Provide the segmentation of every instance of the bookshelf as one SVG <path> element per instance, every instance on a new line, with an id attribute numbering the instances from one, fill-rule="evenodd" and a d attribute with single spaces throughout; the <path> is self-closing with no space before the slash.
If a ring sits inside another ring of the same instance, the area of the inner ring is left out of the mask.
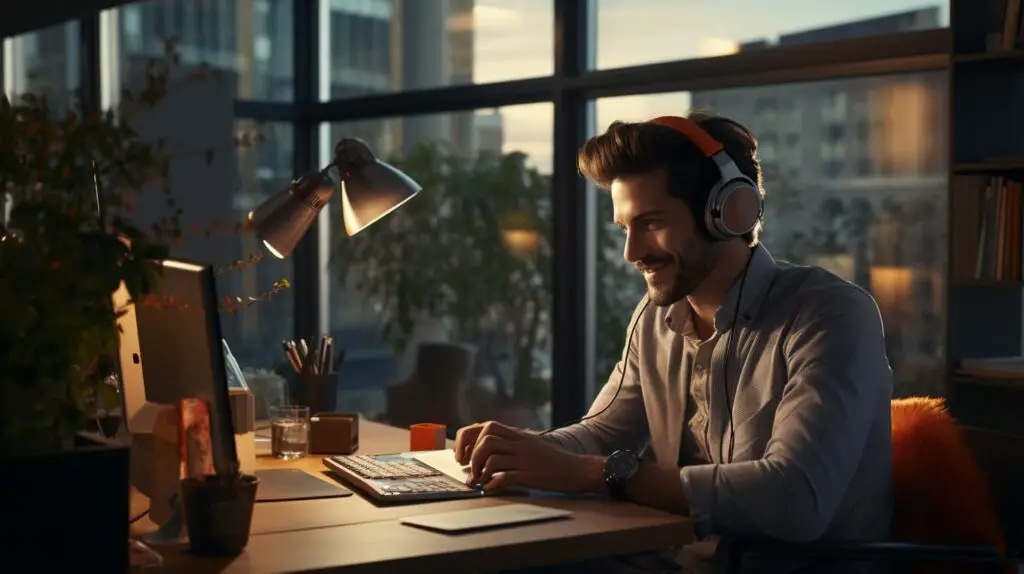
<path id="1" fill-rule="evenodd" d="M 949 249 L 946 340 L 949 406 L 962 424 L 1024 435 L 1024 19 L 1024 0 L 950 0 L 951 47 L 949 77 L 950 88 Z"/>

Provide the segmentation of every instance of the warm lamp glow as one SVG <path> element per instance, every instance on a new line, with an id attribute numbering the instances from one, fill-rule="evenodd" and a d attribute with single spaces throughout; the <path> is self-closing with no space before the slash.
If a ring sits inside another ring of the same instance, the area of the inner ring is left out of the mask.
<path id="1" fill-rule="evenodd" d="M 540 239 L 539 235 L 536 231 L 524 229 L 508 229 L 502 231 L 502 241 L 505 247 L 509 252 L 518 257 L 528 257 L 533 255 L 536 251 L 540 244 Z"/>
<path id="2" fill-rule="evenodd" d="M 877 112 L 871 115 L 884 119 L 879 130 L 875 130 L 872 144 L 874 156 L 890 163 L 893 173 L 899 175 L 914 175 L 925 173 L 928 159 L 936 155 L 934 127 L 932 123 L 936 110 L 935 95 L 926 85 L 914 83 L 897 83 L 884 86 L 873 93 L 872 100 Z"/>
<path id="3" fill-rule="evenodd" d="M 537 250 L 541 242 L 541 236 L 524 213 L 517 212 L 505 214 L 501 227 L 501 234 L 502 242 L 507 251 L 517 257 L 524 258 L 531 257 Z"/>
<path id="4" fill-rule="evenodd" d="M 914 269 L 904 266 L 871 266 L 870 271 L 870 279 L 871 291 L 884 317 L 896 312 L 907 304 L 911 296 L 914 273 Z"/>

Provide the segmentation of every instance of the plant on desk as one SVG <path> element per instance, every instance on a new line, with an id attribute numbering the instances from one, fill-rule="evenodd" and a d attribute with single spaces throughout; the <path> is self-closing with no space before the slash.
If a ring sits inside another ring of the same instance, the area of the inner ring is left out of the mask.
<path id="1" fill-rule="evenodd" d="M 86 444 L 80 433 L 97 414 L 116 404 L 116 388 L 106 382 L 114 371 L 118 336 L 112 293 L 123 283 L 136 305 L 174 305 L 172 293 L 154 299 L 159 269 L 151 260 L 167 257 L 186 236 L 170 182 L 171 160 L 182 153 L 140 136 L 131 126 L 133 118 L 123 106 L 116 115 L 79 102 L 76 110 L 55 109 L 41 94 L 23 94 L 13 102 L 0 97 L 0 280 L 0 456 L 5 470 L 0 475 L 0 507 L 20 520 L 19 533 L 5 540 L 6 548 L 36 548 L 44 540 L 47 552 L 59 559 L 79 561 L 97 571 L 126 571 L 127 563 L 129 459 L 127 446 Z M 136 110 L 155 107 L 167 93 L 169 73 L 177 58 L 169 49 L 167 59 L 150 63 L 144 86 L 138 92 L 123 91 L 121 101 Z M 162 193 L 166 211 L 149 229 L 140 223 L 132 205 L 152 193 Z M 243 298 L 226 298 L 221 304 L 229 314 L 289 287 L 281 280 L 263 293 Z M 245 232 L 243 225 L 188 230 L 199 235 Z M 225 265 L 224 273 L 256 264 L 259 255 Z M 233 145 L 252 146 L 257 138 L 241 133 Z M 211 161 L 215 150 L 194 150 Z"/>
<path id="2" fill-rule="evenodd" d="M 0 98 L 0 189 L 7 190 L 10 210 L 0 254 L 0 377 L 3 381 L 0 420 L 0 448 L 5 455 L 67 449 L 103 399 L 111 399 L 111 388 L 101 381 L 110 367 L 102 361 L 116 352 L 117 330 L 110 296 L 122 281 L 135 298 L 146 295 L 152 286 L 158 270 L 147 259 L 166 257 L 175 230 L 173 213 L 156 235 L 145 234 L 126 217 L 124 208 L 166 163 L 156 148 L 137 139 L 128 127 L 116 123 L 112 115 L 90 112 L 83 114 L 51 109 L 45 97 L 26 93 L 16 104 Z M 98 213 L 94 174 L 106 185 L 104 221 Z"/>
<path id="3" fill-rule="evenodd" d="M 171 185 L 169 165 L 177 152 L 139 136 L 126 119 L 79 102 L 77 110 L 53 110 L 45 96 L 25 93 L 15 101 L 0 97 L 0 238 L 0 457 L 63 451 L 73 446 L 77 435 L 101 411 L 117 405 L 115 386 L 105 383 L 114 369 L 118 335 L 115 319 L 123 310 L 112 308 L 111 295 L 123 281 L 133 301 L 161 305 L 173 304 L 173 300 L 154 300 L 153 290 L 159 271 L 151 260 L 166 257 L 186 236 Z M 145 84 L 138 92 L 124 91 L 121 99 L 135 107 L 155 107 L 167 93 L 171 71 L 177 59 L 170 45 L 166 60 L 150 62 Z M 149 229 L 143 229 L 131 213 L 134 202 L 149 193 L 163 193 L 167 213 Z M 227 313 L 268 298 L 290 285 L 283 279 L 261 294 L 243 298 L 225 298 L 222 304 Z M 257 264 L 261 255 L 227 264 L 222 271 L 230 271 Z M 229 229 L 215 223 L 212 233 L 244 233 L 241 222 Z M 234 145 L 251 146 L 258 142 L 258 136 L 241 134 Z M 210 161 L 215 150 L 198 150 Z M 191 230 L 208 236 L 211 230 Z"/>

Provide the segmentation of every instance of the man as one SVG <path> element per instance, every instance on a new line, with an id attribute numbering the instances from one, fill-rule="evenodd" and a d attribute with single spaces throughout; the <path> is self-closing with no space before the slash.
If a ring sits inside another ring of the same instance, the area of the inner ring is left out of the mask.
<path id="1" fill-rule="evenodd" d="M 766 537 L 796 542 L 824 539 L 886 539 L 891 511 L 890 405 L 892 382 L 878 309 L 870 294 L 822 269 L 778 263 L 758 241 L 763 187 L 755 137 L 739 124 L 723 117 L 692 113 L 686 118 L 663 118 L 641 123 L 615 123 L 585 144 L 578 157 L 581 173 L 611 194 L 615 222 L 625 233 L 624 257 L 644 274 L 648 294 L 634 312 L 622 358 L 584 420 L 545 435 L 488 422 L 459 429 L 455 457 L 471 467 L 470 479 L 488 490 L 516 486 L 556 491 L 599 493 L 691 517 L 697 537 Z M 724 183 L 733 193 L 721 197 Z"/>

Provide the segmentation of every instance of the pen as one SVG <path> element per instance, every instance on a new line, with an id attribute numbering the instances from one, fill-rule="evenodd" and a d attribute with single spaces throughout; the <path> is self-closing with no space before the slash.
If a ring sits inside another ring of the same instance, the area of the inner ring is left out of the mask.
<path id="1" fill-rule="evenodd" d="M 316 353 L 314 371 L 318 374 L 324 374 L 324 354 L 327 350 L 327 336 L 322 334 L 321 339 L 316 346 Z"/>
<path id="2" fill-rule="evenodd" d="M 297 370 L 296 372 L 300 373 L 304 370 L 305 364 L 304 360 L 301 356 L 297 346 L 294 340 L 289 341 L 289 347 L 290 353 L 294 361 L 297 366 Z"/>
<path id="3" fill-rule="evenodd" d="M 296 360 L 296 359 L 293 355 L 291 346 L 289 341 L 282 341 L 282 347 L 284 351 L 286 358 L 291 366 L 296 373 L 300 372 L 301 368 L 300 364 Z"/>
<path id="4" fill-rule="evenodd" d="M 301 352 L 301 358 L 304 364 L 305 364 L 308 359 L 309 353 L 309 349 L 306 340 L 303 338 L 299 339 L 299 344 Z"/>
<path id="5" fill-rule="evenodd" d="M 333 356 L 333 339 L 330 335 L 326 337 L 324 354 L 322 358 L 322 368 L 323 372 L 330 373 L 334 372 L 333 366 L 331 363 Z"/>

